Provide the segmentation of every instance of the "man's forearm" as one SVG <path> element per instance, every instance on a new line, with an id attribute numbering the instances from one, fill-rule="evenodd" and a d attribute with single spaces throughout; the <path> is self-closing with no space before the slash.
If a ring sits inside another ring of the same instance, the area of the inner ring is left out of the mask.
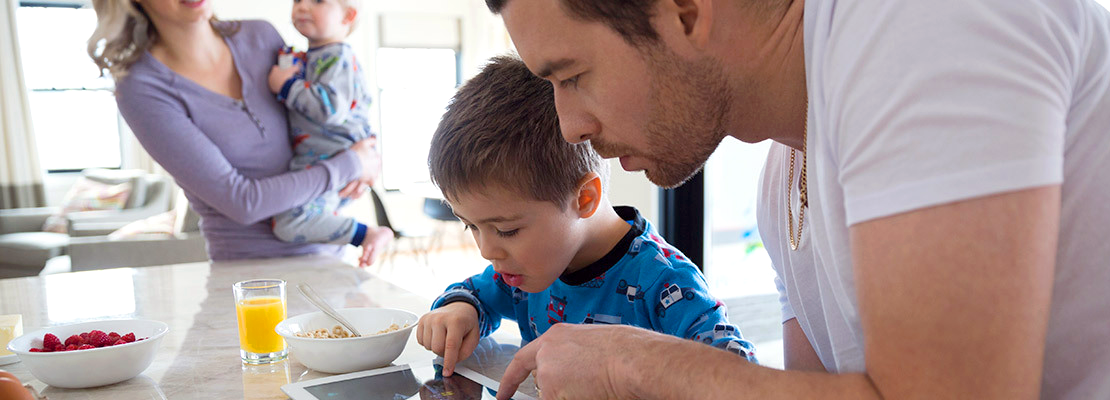
<path id="1" fill-rule="evenodd" d="M 663 335 L 652 335 L 642 347 L 645 351 L 629 352 L 630 359 L 621 366 L 625 369 L 623 384 L 640 399 L 697 399 L 720 398 L 743 399 L 810 398 L 879 399 L 879 393 L 865 374 L 832 374 L 820 372 L 785 371 L 764 367 L 750 363 L 734 354 L 696 342 Z"/>

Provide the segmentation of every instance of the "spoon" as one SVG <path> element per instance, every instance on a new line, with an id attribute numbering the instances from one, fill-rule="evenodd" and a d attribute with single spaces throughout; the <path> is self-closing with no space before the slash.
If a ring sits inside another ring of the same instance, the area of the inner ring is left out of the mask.
<path id="1" fill-rule="evenodd" d="M 297 287 L 300 293 L 311 303 L 323 312 L 338 322 L 356 337 L 361 337 L 362 335 L 355 329 L 353 325 L 344 318 L 318 295 L 311 286 L 306 283 L 299 283 Z"/>

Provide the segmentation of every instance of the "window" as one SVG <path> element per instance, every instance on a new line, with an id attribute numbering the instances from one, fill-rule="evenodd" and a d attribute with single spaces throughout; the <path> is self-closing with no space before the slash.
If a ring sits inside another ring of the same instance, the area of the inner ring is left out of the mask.
<path id="1" fill-rule="evenodd" d="M 706 164 L 706 216 L 708 249 L 703 267 L 712 292 L 721 298 L 736 298 L 753 296 L 774 295 L 777 302 L 777 291 L 774 284 L 775 273 L 756 227 L 756 216 L 755 203 L 759 188 L 758 181 L 771 141 L 754 144 L 743 143 L 736 140 L 724 140 Z"/>
<path id="2" fill-rule="evenodd" d="M 110 78 L 100 77 L 95 65 L 86 54 L 86 42 L 96 26 L 96 15 L 92 8 L 78 8 L 81 4 L 61 5 L 23 2 L 17 12 L 19 43 L 26 83 L 30 93 L 29 97 L 32 120 L 42 167 L 51 172 L 72 171 L 92 167 L 120 168 L 121 164 L 120 124 Z"/>
<path id="3" fill-rule="evenodd" d="M 461 20 L 457 15 L 420 13 L 391 12 L 379 16 L 379 44 L 375 52 L 380 119 L 380 137 L 383 161 L 382 180 L 385 188 L 406 191 L 429 187 L 430 178 L 427 161 L 431 139 L 449 102 L 461 80 Z"/>
<path id="4" fill-rule="evenodd" d="M 376 50 L 378 74 L 383 168 L 383 185 L 388 189 L 399 189 L 430 181 L 427 161 L 431 138 L 458 83 L 459 66 L 458 53 L 452 49 L 420 48 L 393 48 L 383 47 Z"/>

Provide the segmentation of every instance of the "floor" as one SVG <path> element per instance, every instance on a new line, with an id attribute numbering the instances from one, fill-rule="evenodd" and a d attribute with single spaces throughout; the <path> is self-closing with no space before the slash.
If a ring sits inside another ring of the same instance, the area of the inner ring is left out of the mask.
<path id="1" fill-rule="evenodd" d="M 400 242 L 395 244 L 399 249 L 391 258 L 385 257 L 374 265 L 368 267 L 370 271 L 380 275 L 408 290 L 430 298 L 438 296 L 449 285 L 481 272 L 489 264 L 480 255 L 472 242 L 458 240 L 455 232 L 450 231 L 445 234 L 451 238 L 445 246 L 429 253 L 427 264 L 411 251 L 411 243 Z M 780 312 L 777 294 L 768 293 L 764 290 L 756 290 L 754 295 L 726 298 L 722 299 L 728 307 L 730 321 L 739 326 L 745 337 L 756 345 L 757 355 L 762 365 L 781 369 L 783 364 Z M 711 291 L 731 293 L 735 296 L 736 290 L 724 290 L 711 283 Z M 730 279 L 718 272 L 719 279 Z"/>

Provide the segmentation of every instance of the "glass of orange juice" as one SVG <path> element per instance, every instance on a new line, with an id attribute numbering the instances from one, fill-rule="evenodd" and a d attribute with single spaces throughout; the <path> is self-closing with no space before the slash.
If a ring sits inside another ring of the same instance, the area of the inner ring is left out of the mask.
<path id="1" fill-rule="evenodd" d="M 265 364 L 283 360 L 288 356 L 284 339 L 275 332 L 276 325 L 286 318 L 286 306 L 285 281 L 277 279 L 258 279 L 239 282 L 233 285 L 236 304 L 241 357 L 244 362 L 250 364 Z"/>

